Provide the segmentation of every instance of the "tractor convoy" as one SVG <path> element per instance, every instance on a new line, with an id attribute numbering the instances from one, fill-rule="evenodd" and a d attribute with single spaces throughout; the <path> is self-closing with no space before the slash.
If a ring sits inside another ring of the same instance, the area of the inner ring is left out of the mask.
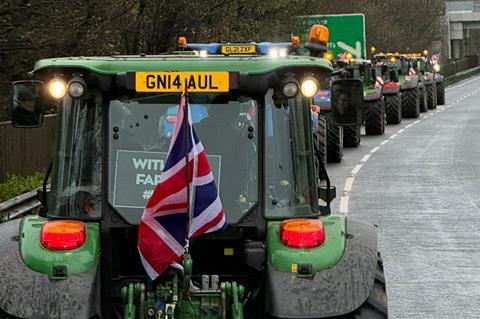
<path id="1" fill-rule="evenodd" d="M 382 135 L 386 124 L 397 124 L 407 117 L 414 117 L 445 102 L 443 80 L 437 65 L 422 55 L 372 52 L 371 60 L 357 58 L 350 53 L 335 57 L 327 49 L 329 31 L 324 25 L 313 25 L 304 44 L 296 37 L 285 43 L 189 43 L 185 37 L 179 37 L 177 49 L 169 54 L 45 59 L 37 62 L 28 80 L 14 82 L 12 86 L 12 123 L 17 127 L 38 127 L 42 125 L 44 110 L 54 104 L 58 110 L 57 146 L 40 196 L 41 212 L 0 224 L 0 318 L 116 318 L 129 319 L 206 318 L 210 319 L 277 318 L 326 318 L 379 319 L 388 317 L 388 305 L 382 261 L 377 248 L 377 227 L 331 211 L 330 204 L 336 196 L 336 188 L 330 182 L 325 163 L 342 161 L 343 147 L 355 147 L 360 144 L 363 127 L 366 135 Z M 226 226 L 223 230 L 201 236 L 184 249 L 182 262 L 170 268 L 154 280 L 148 278 L 137 249 L 138 227 L 146 202 L 159 180 L 174 131 L 179 101 L 186 91 L 193 125 L 204 146 L 225 212 Z M 17 111 L 27 95 L 36 102 L 36 110 L 28 118 Z"/>

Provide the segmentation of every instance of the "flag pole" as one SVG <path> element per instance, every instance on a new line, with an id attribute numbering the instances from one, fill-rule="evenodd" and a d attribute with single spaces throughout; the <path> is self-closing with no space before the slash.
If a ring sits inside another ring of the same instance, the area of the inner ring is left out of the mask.
<path id="1" fill-rule="evenodd" d="M 188 115 L 189 117 L 188 98 L 188 92 L 186 88 L 184 92 L 184 96 L 183 113 L 184 113 L 183 124 L 185 128 L 184 137 L 184 144 L 186 153 L 185 158 L 186 166 L 185 164 L 186 174 L 186 178 L 187 200 L 187 208 L 186 212 L 187 216 L 186 228 L 185 239 L 185 253 L 188 253 L 189 249 L 189 235 L 191 223 L 191 207 L 190 203 L 191 201 L 190 194 L 191 196 L 190 189 L 190 180 L 189 157 L 189 149 L 190 131 L 189 122 Z"/>

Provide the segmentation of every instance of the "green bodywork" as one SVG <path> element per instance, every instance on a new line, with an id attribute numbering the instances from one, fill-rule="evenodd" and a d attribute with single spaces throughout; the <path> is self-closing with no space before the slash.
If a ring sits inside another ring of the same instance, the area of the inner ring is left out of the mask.
<path id="1" fill-rule="evenodd" d="M 325 236 L 325 242 L 319 247 L 304 249 L 289 248 L 282 243 L 280 239 L 280 228 L 281 222 L 277 221 L 268 222 L 267 234 L 268 252 L 268 262 L 277 270 L 283 272 L 292 272 L 298 264 L 311 264 L 314 272 L 319 272 L 323 270 L 331 268 L 339 262 L 343 255 L 345 247 L 346 235 L 346 221 L 345 217 L 339 216 L 326 216 L 320 218 L 324 226 Z"/>
<path id="2" fill-rule="evenodd" d="M 67 277 L 63 276 L 58 276 L 54 274 L 54 267 L 65 267 L 67 276 L 84 273 L 94 267 L 97 262 L 99 255 L 100 238 L 99 227 L 98 223 L 85 223 L 87 234 L 86 242 L 80 247 L 76 249 L 67 251 L 63 250 L 56 251 L 48 250 L 42 247 L 40 243 L 40 236 L 41 226 L 49 220 L 44 218 L 30 215 L 23 218 L 20 227 L 20 253 L 25 264 L 34 271 L 46 274 L 53 279 L 63 279 Z"/>
<path id="3" fill-rule="evenodd" d="M 321 58 L 315 58 L 303 56 L 290 56 L 283 58 L 274 59 L 264 56 L 242 57 L 219 57 L 213 56 L 206 58 L 202 58 L 189 55 L 185 56 L 166 55 L 164 56 L 142 57 L 96 57 L 44 59 L 37 62 L 34 69 L 35 73 L 46 68 L 78 68 L 85 69 L 100 74 L 111 75 L 124 72 L 149 71 L 218 71 L 241 72 L 252 74 L 261 74 L 268 73 L 283 68 L 301 67 L 316 68 L 332 71 L 332 65 L 328 60 Z"/>

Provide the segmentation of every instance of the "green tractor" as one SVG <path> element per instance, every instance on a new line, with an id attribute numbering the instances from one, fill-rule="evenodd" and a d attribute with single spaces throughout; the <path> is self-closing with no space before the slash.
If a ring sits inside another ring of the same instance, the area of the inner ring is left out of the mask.
<path id="1" fill-rule="evenodd" d="M 397 53 L 388 53 L 384 56 L 398 67 L 398 75 L 400 86 L 402 110 L 402 118 L 418 118 L 420 113 L 420 104 L 421 99 L 424 99 L 423 90 L 419 89 L 421 84 L 418 75 L 413 67 L 413 60 L 406 55 Z"/>
<path id="2" fill-rule="evenodd" d="M 434 75 L 429 68 L 428 61 L 426 57 L 421 54 L 409 54 L 413 62 L 413 67 L 416 71 L 419 76 L 420 83 L 420 87 L 422 91 L 420 102 L 420 112 L 426 112 L 430 109 L 435 109 L 437 106 L 437 88 L 435 80 Z M 428 55 L 428 51 L 426 49 L 425 51 L 424 55 Z"/>
<path id="3" fill-rule="evenodd" d="M 376 69 L 372 67 L 371 61 L 367 60 L 361 60 L 353 59 L 348 53 L 344 59 L 333 61 L 336 77 L 361 80 L 363 84 L 364 105 L 363 122 L 365 126 L 365 131 L 366 135 L 380 135 L 384 133 L 385 129 L 385 105 L 382 90 L 383 81 L 380 74 Z M 344 126 L 344 147 L 356 147 L 360 144 L 361 138 L 361 125 L 353 125 L 351 126 Z"/>
<path id="4" fill-rule="evenodd" d="M 433 74 L 433 80 L 435 84 L 436 96 L 437 101 L 437 105 L 444 105 L 445 103 L 445 91 L 444 76 L 440 73 L 441 67 L 439 63 L 439 56 L 437 55 L 432 55 L 428 60 L 427 58 L 427 63 L 426 65 L 427 71 Z"/>
<path id="5" fill-rule="evenodd" d="M 274 57 L 262 54 L 261 50 L 279 50 L 273 44 L 250 44 L 208 45 L 196 51 L 153 56 L 146 55 L 44 59 L 36 63 L 29 80 L 13 82 L 12 91 L 13 126 L 27 128 L 41 126 L 45 107 L 53 102 L 58 108 L 58 130 L 52 167 L 45 178 L 44 190 L 39 194 L 43 207 L 39 215 L 29 215 L 0 224 L 0 318 L 121 318 L 125 319 L 208 318 L 212 319 L 273 318 L 387 318 L 387 299 L 382 263 L 377 250 L 376 227 L 346 217 L 330 214 L 330 203 L 336 195 L 323 165 L 316 165 L 312 133 L 312 98 L 332 74 L 332 63 L 322 58 L 278 55 Z M 138 225 L 146 202 L 160 177 L 167 152 L 181 92 L 188 93 L 193 125 L 207 152 L 226 216 L 227 229 L 198 237 L 184 253 L 183 263 L 171 268 L 154 280 L 147 278 L 137 248 Z M 361 121 L 363 109 L 362 88 L 360 81 L 349 79 L 332 82 L 332 106 L 336 124 L 353 125 Z M 30 95 L 33 108 L 19 112 L 25 105 L 18 96 Z M 318 183 L 320 171 L 327 176 L 326 185 Z M 319 46 L 327 44 L 312 37 L 308 43 Z M 228 53 L 209 56 L 217 50 Z"/>
<path id="6" fill-rule="evenodd" d="M 382 92 L 384 96 L 385 106 L 385 115 L 387 124 L 399 124 L 402 120 L 402 102 L 400 89 L 401 85 L 399 81 L 399 71 L 400 67 L 397 63 L 397 58 L 392 58 L 388 59 L 384 54 L 378 54 L 373 56 L 372 60 L 377 73 L 378 74 L 382 74 L 382 78 L 384 83 Z"/>

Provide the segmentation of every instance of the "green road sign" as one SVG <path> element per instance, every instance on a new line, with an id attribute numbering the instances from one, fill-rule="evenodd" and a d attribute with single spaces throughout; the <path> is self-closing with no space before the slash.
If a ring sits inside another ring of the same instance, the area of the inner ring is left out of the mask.
<path id="1" fill-rule="evenodd" d="M 366 58 L 366 43 L 365 20 L 364 14 L 344 14 L 342 15 L 323 15 L 307 16 L 301 17 L 302 21 L 302 28 L 301 37 L 302 43 L 305 43 L 308 32 L 312 24 L 321 24 L 328 27 L 330 36 L 328 45 L 328 49 L 333 53 L 335 57 L 339 54 L 346 52 L 349 52 L 353 54 L 355 58 Z"/>

